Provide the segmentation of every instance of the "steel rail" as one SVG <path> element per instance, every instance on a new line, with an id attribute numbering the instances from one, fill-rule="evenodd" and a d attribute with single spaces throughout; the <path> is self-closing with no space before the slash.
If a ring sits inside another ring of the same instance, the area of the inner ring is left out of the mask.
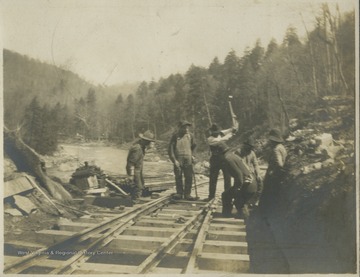
<path id="1" fill-rule="evenodd" d="M 100 238 L 93 242 L 87 249 L 87 250 L 77 254 L 65 262 L 62 267 L 59 267 L 50 272 L 49 274 L 71 274 L 80 267 L 80 265 L 86 262 L 92 256 L 86 256 L 83 252 L 92 252 L 96 249 L 104 247 L 107 245 L 127 228 L 135 223 L 137 217 L 141 216 L 145 212 L 143 211 L 136 214 L 130 216 L 128 220 L 122 224 L 115 226 Z M 166 250 L 176 243 L 181 235 L 185 236 L 188 231 L 199 219 L 208 208 L 211 204 L 209 203 L 205 205 L 199 213 L 191 218 L 186 225 L 182 227 L 179 231 L 170 236 L 169 240 L 165 242 L 152 254 L 137 268 L 137 273 L 145 273 L 155 260 L 163 256 L 162 254 L 166 252 Z M 146 210 L 147 213 L 151 212 L 151 209 Z M 162 203 L 165 205 L 168 203 Z M 157 210 L 160 207 L 156 207 Z"/>
<path id="2" fill-rule="evenodd" d="M 4 273 L 19 273 L 33 264 L 42 260 L 44 260 L 49 256 L 45 253 L 50 253 L 64 245 L 72 245 L 78 242 L 83 241 L 105 230 L 110 229 L 108 232 L 93 242 L 90 246 L 91 247 L 100 243 L 100 241 L 106 239 L 114 229 L 116 230 L 122 226 L 124 226 L 133 219 L 145 212 L 147 212 L 153 208 L 157 209 L 159 205 L 163 205 L 170 200 L 171 195 L 166 195 L 156 200 L 148 203 L 147 203 L 126 212 L 114 218 L 108 220 L 97 225 L 84 230 L 51 246 L 43 248 L 33 252 L 10 264 L 4 267 Z M 84 255 L 86 251 L 83 251 L 78 253 L 78 254 L 82 253 Z M 125 218 L 128 218 L 124 221 L 121 221 Z"/>
<path id="3" fill-rule="evenodd" d="M 186 267 L 183 273 L 187 274 L 191 274 L 195 272 L 194 271 L 196 265 L 196 261 L 197 257 L 201 254 L 205 240 L 205 238 L 209 229 L 211 217 L 213 213 L 217 206 L 218 198 L 216 197 L 211 204 L 211 205 L 207 212 L 206 216 L 205 216 L 200 229 L 197 235 L 197 237 L 195 242 L 194 247 Z"/>
<path id="4" fill-rule="evenodd" d="M 164 256 L 173 248 L 174 248 L 181 239 L 194 227 L 197 222 L 201 221 L 201 217 L 204 217 L 204 213 L 205 215 L 211 207 L 212 202 L 208 202 L 202 209 L 198 214 L 193 216 L 186 224 L 175 233 L 171 235 L 169 239 L 162 244 L 158 249 L 142 262 L 138 267 L 136 273 L 139 274 L 144 274 L 148 272 L 159 263 Z"/>

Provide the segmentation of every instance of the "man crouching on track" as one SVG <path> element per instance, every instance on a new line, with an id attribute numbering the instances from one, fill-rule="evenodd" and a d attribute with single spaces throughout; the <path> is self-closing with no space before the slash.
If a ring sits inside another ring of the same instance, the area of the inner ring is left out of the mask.
<path id="1" fill-rule="evenodd" d="M 242 158 L 244 164 L 251 174 L 253 184 L 248 187 L 246 192 L 244 192 L 242 200 L 244 204 L 244 210 L 246 210 L 248 205 L 258 206 L 258 204 L 262 190 L 263 184 L 257 157 L 254 150 L 255 148 L 255 140 L 250 136 L 244 143 L 241 148 L 234 153 Z"/>
<path id="2" fill-rule="evenodd" d="M 178 131 L 172 135 L 169 145 L 168 152 L 169 157 L 172 162 L 174 166 L 174 170 L 176 186 L 176 193 L 173 198 L 177 200 L 183 199 L 192 201 L 197 199 L 189 195 L 191 194 L 193 174 L 193 161 L 194 157 L 193 155 L 196 145 L 194 141 L 193 135 L 189 132 L 189 128 L 192 124 L 187 121 L 180 121 L 178 125 Z M 183 185 L 183 179 L 182 175 L 184 175 L 185 183 L 185 188 Z"/>
<path id="3" fill-rule="evenodd" d="M 218 147 L 221 149 L 221 155 L 223 166 L 227 168 L 228 173 L 234 178 L 234 185 L 227 190 L 222 193 L 222 203 L 223 207 L 222 212 L 223 216 L 231 218 L 232 214 L 233 202 L 240 216 L 240 212 L 245 218 L 249 216 L 245 200 L 247 196 L 247 192 L 252 189 L 253 183 L 251 179 L 251 174 L 244 164 L 241 158 L 230 150 L 230 149 L 225 143 L 221 142 Z"/>
<path id="4" fill-rule="evenodd" d="M 155 141 L 154 138 L 154 134 L 149 130 L 142 134 L 139 135 L 140 138 L 132 145 L 128 152 L 126 169 L 127 175 L 131 176 L 133 180 L 135 185 L 134 190 L 132 195 L 132 199 L 134 204 L 139 203 L 139 198 L 142 194 L 144 188 L 143 167 L 143 160 L 147 149 L 150 149 Z"/>

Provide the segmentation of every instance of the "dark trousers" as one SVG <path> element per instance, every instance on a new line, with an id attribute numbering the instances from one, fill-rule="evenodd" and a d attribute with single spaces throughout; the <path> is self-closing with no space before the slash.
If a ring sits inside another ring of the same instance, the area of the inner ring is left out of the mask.
<path id="1" fill-rule="evenodd" d="M 256 190 L 254 190 L 254 185 L 256 188 L 256 180 L 254 180 L 253 183 L 244 183 L 240 190 L 236 187 L 238 186 L 233 186 L 229 189 L 223 192 L 222 194 L 223 214 L 230 214 L 234 204 L 236 208 L 239 213 L 243 207 L 254 202 L 256 198 Z"/>
<path id="2" fill-rule="evenodd" d="M 227 191 L 231 186 L 231 177 L 226 167 L 224 166 L 223 161 L 220 157 L 213 155 L 212 155 L 210 159 L 210 168 L 209 189 L 209 199 L 211 199 L 215 197 L 217 182 L 220 170 L 222 170 L 224 178 L 224 191 Z"/>
<path id="3" fill-rule="evenodd" d="M 134 191 L 132 197 L 134 199 L 135 199 L 139 198 L 142 194 L 142 192 L 144 188 L 144 181 L 142 168 L 140 169 L 135 169 L 134 172 Z"/>
<path id="4" fill-rule="evenodd" d="M 267 172 L 264 179 L 263 191 L 262 191 L 259 203 L 259 208 L 260 206 L 261 211 L 265 213 L 272 209 L 278 203 L 280 199 L 279 196 L 281 192 L 285 175 L 284 174 L 284 173 L 280 171 L 276 171 L 274 172 Z"/>
<path id="5" fill-rule="evenodd" d="M 176 186 L 176 190 L 177 194 L 184 196 L 185 198 L 190 196 L 192 187 L 193 169 L 191 161 L 191 157 L 190 160 L 186 159 L 179 159 L 180 167 L 178 167 L 174 166 L 174 170 Z M 185 183 L 185 188 L 183 182 L 183 177 L 184 175 Z"/>

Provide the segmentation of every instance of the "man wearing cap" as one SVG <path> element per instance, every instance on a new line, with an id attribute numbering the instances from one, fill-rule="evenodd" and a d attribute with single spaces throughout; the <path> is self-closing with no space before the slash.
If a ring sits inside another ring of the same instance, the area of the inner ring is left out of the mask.
<path id="1" fill-rule="evenodd" d="M 168 151 L 169 157 L 172 162 L 174 166 L 174 170 L 176 186 L 176 193 L 173 198 L 177 200 L 184 198 L 186 200 L 196 200 L 191 195 L 193 172 L 193 155 L 196 145 L 193 136 L 189 131 L 189 128 L 192 124 L 187 121 L 180 121 L 178 125 L 178 130 L 171 138 L 169 145 Z M 183 185 L 183 174 L 185 181 L 185 188 Z"/>
<path id="2" fill-rule="evenodd" d="M 139 203 L 139 198 L 142 194 L 144 188 L 143 167 L 143 160 L 147 149 L 151 148 L 154 141 L 154 134 L 149 130 L 142 134 L 139 135 L 140 138 L 132 145 L 128 152 L 126 168 L 127 173 L 133 180 L 135 185 L 133 195 L 132 194 L 133 203 Z"/>
<path id="3" fill-rule="evenodd" d="M 243 191 L 239 194 L 239 198 L 234 201 L 239 201 L 238 206 L 242 207 L 244 216 L 248 216 L 249 214 L 248 207 L 252 205 L 257 205 L 262 189 L 262 178 L 260 173 L 260 169 L 258 164 L 258 160 L 254 151 L 255 147 L 255 140 L 250 136 L 243 144 L 243 145 L 239 151 L 238 149 L 235 153 L 243 160 L 244 164 L 250 173 L 249 185 L 245 188 L 243 186 Z"/>
<path id="4" fill-rule="evenodd" d="M 244 163 L 240 157 L 231 151 L 229 147 L 223 142 L 220 142 L 218 146 L 219 152 L 219 157 L 222 161 L 226 169 L 230 176 L 234 178 L 234 185 L 222 193 L 222 203 L 223 207 L 222 212 L 225 217 L 231 216 L 233 205 L 233 200 L 243 191 L 243 187 L 247 187 L 249 185 L 250 175 L 250 171 L 245 167 Z M 239 205 L 239 201 L 235 201 L 234 204 L 239 213 L 243 207 Z"/>
<path id="5" fill-rule="evenodd" d="M 267 208 L 271 205 L 271 202 L 276 201 L 276 197 L 278 194 L 279 187 L 284 179 L 285 173 L 285 169 L 284 169 L 286 161 L 287 153 L 286 149 L 282 143 L 284 141 L 280 131 L 277 129 L 273 129 L 269 132 L 268 143 L 268 147 L 269 151 L 267 161 L 268 159 L 268 167 L 265 175 L 264 182 L 264 189 L 259 203 L 260 207 Z"/>
<path id="6" fill-rule="evenodd" d="M 238 128 L 238 124 L 228 129 L 221 130 L 217 124 L 212 124 L 209 130 L 209 134 L 207 141 L 210 147 L 211 154 L 210 161 L 210 165 L 209 188 L 209 195 L 207 200 L 212 200 L 215 196 L 217 183 L 219 172 L 221 169 L 223 174 L 224 180 L 224 191 L 228 190 L 231 186 L 231 178 L 226 169 L 223 165 L 221 159 L 218 157 L 220 156 L 219 149 L 219 143 L 223 143 L 231 138 Z"/>

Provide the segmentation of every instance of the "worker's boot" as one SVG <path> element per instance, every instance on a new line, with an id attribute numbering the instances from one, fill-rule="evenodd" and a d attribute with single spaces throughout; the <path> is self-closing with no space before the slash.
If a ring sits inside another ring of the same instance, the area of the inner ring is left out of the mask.
<path id="1" fill-rule="evenodd" d="M 178 194 L 174 194 L 172 198 L 175 200 L 181 200 L 182 198 L 182 194 L 176 193 Z"/>
<path id="2" fill-rule="evenodd" d="M 183 198 L 188 201 L 193 201 L 197 200 L 197 198 L 193 197 L 190 195 L 186 196 Z"/>
<path id="3" fill-rule="evenodd" d="M 242 214 L 245 220 L 246 219 L 249 217 L 250 213 L 249 214 L 248 204 L 245 204 L 241 210 Z"/>
<path id="4" fill-rule="evenodd" d="M 233 206 L 231 197 L 229 197 L 228 193 L 224 192 L 222 194 L 222 215 L 225 217 L 231 217 L 232 215 L 232 210 Z"/>

